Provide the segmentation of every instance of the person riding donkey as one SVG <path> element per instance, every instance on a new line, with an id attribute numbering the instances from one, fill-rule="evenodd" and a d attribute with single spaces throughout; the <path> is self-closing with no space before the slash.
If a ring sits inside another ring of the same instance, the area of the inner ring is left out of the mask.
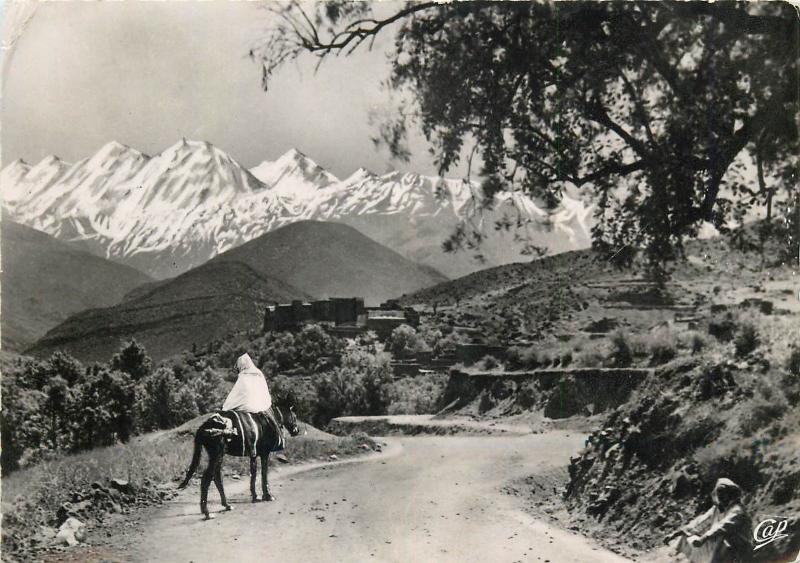
<path id="1" fill-rule="evenodd" d="M 250 457 L 257 457 L 255 445 L 258 441 L 258 426 L 254 420 L 252 415 L 263 416 L 278 433 L 282 433 L 280 425 L 274 417 L 271 410 L 272 400 L 266 379 L 262 371 L 257 368 L 249 355 L 245 353 L 237 359 L 236 366 L 238 377 L 236 382 L 222 405 L 222 411 L 234 411 L 241 423 L 243 447 L 247 448 Z M 283 463 L 289 462 L 283 454 L 277 454 L 277 459 Z M 276 451 L 282 451 L 284 443 L 282 439 L 280 445 Z M 246 433 L 251 434 L 251 440 L 246 440 Z M 245 424 L 249 424 L 246 431 Z"/>

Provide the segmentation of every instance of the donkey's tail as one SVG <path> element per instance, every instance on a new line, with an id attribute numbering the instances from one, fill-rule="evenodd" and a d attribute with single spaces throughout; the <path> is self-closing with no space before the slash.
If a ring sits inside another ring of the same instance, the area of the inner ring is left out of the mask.
<path id="1" fill-rule="evenodd" d="M 193 456 L 185 477 L 182 483 L 178 487 L 178 489 L 185 489 L 193 476 L 199 464 L 201 457 L 202 445 L 200 441 L 200 432 L 199 430 L 195 436 Z"/>

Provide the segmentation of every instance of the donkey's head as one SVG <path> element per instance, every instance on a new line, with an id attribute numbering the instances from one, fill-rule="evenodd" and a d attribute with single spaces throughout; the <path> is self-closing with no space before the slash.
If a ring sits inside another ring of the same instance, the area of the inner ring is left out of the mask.
<path id="1" fill-rule="evenodd" d="M 295 411 L 295 401 L 293 396 L 290 392 L 276 399 L 275 405 L 274 405 L 278 415 L 279 421 L 289 432 L 291 436 L 296 436 L 300 434 L 297 418 Z"/>

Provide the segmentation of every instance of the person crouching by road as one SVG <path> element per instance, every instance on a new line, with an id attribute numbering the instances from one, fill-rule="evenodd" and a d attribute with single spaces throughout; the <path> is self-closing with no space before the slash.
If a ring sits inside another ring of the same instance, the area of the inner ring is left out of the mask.
<path id="1" fill-rule="evenodd" d="M 666 538 L 675 551 L 677 561 L 696 563 L 743 563 L 751 561 L 753 553 L 752 536 L 752 522 L 741 501 L 742 489 L 730 479 L 720 478 L 716 483 L 711 496 L 714 504 L 711 508 Z"/>

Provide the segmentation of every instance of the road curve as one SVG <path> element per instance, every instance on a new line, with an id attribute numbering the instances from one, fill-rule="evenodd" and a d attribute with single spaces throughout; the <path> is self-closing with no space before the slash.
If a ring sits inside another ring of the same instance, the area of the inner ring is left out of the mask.
<path id="1" fill-rule="evenodd" d="M 135 560 L 172 563 L 239 562 L 278 560 L 310 562 L 351 561 L 508 561 L 606 563 L 628 561 L 601 548 L 589 540 L 538 521 L 521 511 L 515 498 L 500 491 L 508 481 L 565 463 L 584 441 L 581 435 L 556 431 L 544 434 L 510 437 L 402 437 L 385 439 L 389 446 L 385 455 L 373 455 L 353 463 L 337 462 L 330 465 L 274 473 L 271 482 L 276 502 L 250 504 L 245 481 L 228 481 L 226 491 L 236 510 L 219 514 L 215 520 L 203 522 L 199 514 L 197 486 L 192 486 L 148 523 L 132 554 Z M 211 504 L 219 502 L 212 485 Z"/>

